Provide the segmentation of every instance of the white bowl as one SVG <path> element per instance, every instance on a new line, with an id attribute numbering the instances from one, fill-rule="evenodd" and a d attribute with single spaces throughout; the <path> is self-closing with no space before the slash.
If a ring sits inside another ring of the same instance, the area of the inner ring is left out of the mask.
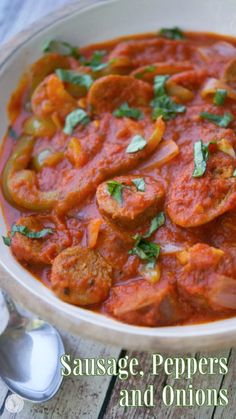
<path id="1" fill-rule="evenodd" d="M 196 31 L 215 32 L 232 35 L 236 35 L 236 5 L 235 0 L 135 0 L 121 0 L 98 2 L 88 0 L 61 12 L 56 16 L 45 19 L 25 33 L 16 37 L 6 48 L 0 61 L 0 138 L 4 135 L 7 125 L 6 106 L 12 92 L 16 87 L 20 76 L 30 64 L 42 55 L 41 48 L 46 39 L 56 39 L 65 40 L 73 44 L 84 45 L 111 39 L 123 35 L 154 31 L 162 27 L 179 26 L 184 29 Z M 8 248 L 0 240 L 0 261 L 6 272 L 2 271 L 0 278 L 0 283 L 17 301 L 43 318 L 73 333 L 87 336 L 124 347 L 147 350 L 186 351 L 191 349 L 198 350 L 210 349 L 232 345 L 236 342 L 236 323 L 235 318 L 228 319 L 205 324 L 156 328 L 137 327 L 125 324 L 99 314 L 64 303 L 55 297 L 51 291 L 38 281 L 17 262 L 11 254 Z M 6 233 L 6 226 L 2 215 L 0 213 L 0 226 L 2 235 Z"/>

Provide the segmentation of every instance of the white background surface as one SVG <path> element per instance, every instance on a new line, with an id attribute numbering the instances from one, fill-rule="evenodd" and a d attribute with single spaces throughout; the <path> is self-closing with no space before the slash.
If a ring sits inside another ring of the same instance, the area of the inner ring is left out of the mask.
<path id="1" fill-rule="evenodd" d="M 67 0 L 0 0 L 0 42 L 4 42 L 21 30 L 42 16 L 47 14 L 64 5 L 70 1 Z"/>

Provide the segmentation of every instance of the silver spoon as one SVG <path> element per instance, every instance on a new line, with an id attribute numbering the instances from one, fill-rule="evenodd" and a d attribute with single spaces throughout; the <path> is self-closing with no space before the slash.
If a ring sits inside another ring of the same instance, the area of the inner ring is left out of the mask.
<path id="1" fill-rule="evenodd" d="M 39 319 L 20 314 L 11 299 L 0 289 L 0 376 L 10 390 L 24 399 L 34 402 L 44 402 L 52 398 L 58 390 L 62 381 L 62 376 L 60 372 L 60 358 L 65 352 L 63 343 L 59 334 L 52 326 Z"/>

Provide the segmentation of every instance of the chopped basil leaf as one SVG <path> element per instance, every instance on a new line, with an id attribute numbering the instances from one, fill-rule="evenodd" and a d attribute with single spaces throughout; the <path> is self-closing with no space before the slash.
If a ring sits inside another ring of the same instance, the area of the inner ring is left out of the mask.
<path id="1" fill-rule="evenodd" d="M 3 237 L 4 244 L 8 246 L 10 246 L 12 238 L 13 238 L 16 232 L 18 232 L 23 235 L 29 238 L 36 239 L 40 239 L 45 237 L 46 235 L 54 233 L 52 232 L 54 231 L 50 228 L 46 228 L 36 232 L 34 231 L 29 230 L 28 227 L 24 226 L 25 225 L 14 224 L 12 227 L 11 232 L 9 237 Z"/>
<path id="2" fill-rule="evenodd" d="M 135 135 L 126 149 L 126 152 L 129 153 L 134 153 L 138 151 L 143 149 L 147 144 L 146 140 L 140 135 Z"/>
<path id="3" fill-rule="evenodd" d="M 110 195 L 120 204 L 122 204 L 122 190 L 124 186 L 123 184 L 117 181 L 113 180 L 114 181 L 108 181 L 107 184 L 107 189 Z"/>
<path id="4" fill-rule="evenodd" d="M 154 78 L 154 96 L 157 97 L 164 95 L 166 95 L 165 84 L 169 77 L 169 75 L 159 75 Z"/>
<path id="5" fill-rule="evenodd" d="M 162 37 L 169 39 L 184 39 L 185 37 L 183 32 L 180 28 L 176 27 L 172 27 L 174 28 L 164 28 L 159 31 L 159 35 Z"/>
<path id="6" fill-rule="evenodd" d="M 215 94 L 213 100 L 214 105 L 221 106 L 219 105 L 223 105 L 227 96 L 227 90 L 223 89 L 217 89 Z"/>
<path id="7" fill-rule="evenodd" d="M 46 42 L 45 43 L 43 46 L 43 52 L 49 52 L 56 53 L 67 56 L 72 56 L 77 59 L 81 58 L 77 47 L 75 47 L 66 42 L 63 42 L 55 40 L 51 40 Z"/>
<path id="8" fill-rule="evenodd" d="M 145 180 L 142 178 L 135 178 L 137 179 L 133 179 L 132 182 L 136 187 L 137 191 L 139 191 L 144 192 L 145 190 Z"/>
<path id="9" fill-rule="evenodd" d="M 146 238 L 150 237 L 157 229 L 163 225 L 164 225 L 165 221 L 165 216 L 163 212 L 161 212 L 158 214 L 152 219 L 151 224 L 149 230 L 143 237 Z"/>
<path id="10" fill-rule="evenodd" d="M 154 268 L 156 260 L 160 253 L 160 245 L 146 240 L 148 238 L 160 227 L 165 223 L 165 216 L 163 212 L 160 212 L 157 216 L 152 219 L 150 227 L 148 232 L 144 235 L 137 234 L 133 237 L 135 241 L 134 247 L 129 251 L 129 254 L 138 256 L 142 260 L 146 260 L 149 268 Z"/>
<path id="11" fill-rule="evenodd" d="M 138 120 L 143 118 L 143 114 L 139 109 L 130 107 L 128 104 L 129 103 L 123 103 L 118 109 L 113 112 L 113 115 L 119 118 L 126 117 Z"/>
<path id="12" fill-rule="evenodd" d="M 54 233 L 53 232 L 51 228 L 45 228 L 37 232 L 29 230 L 28 227 L 21 225 L 14 224 L 12 228 L 11 233 L 16 234 L 14 233 L 18 232 L 25 236 L 29 238 L 36 239 L 44 238 L 46 235 Z"/>
<path id="13" fill-rule="evenodd" d="M 117 181 L 113 180 L 114 181 L 108 181 L 107 184 L 107 189 L 110 195 L 120 204 L 122 204 L 122 194 L 123 188 L 127 188 L 130 189 L 130 186 L 128 186 Z M 136 187 L 137 191 L 145 191 L 145 182 L 143 178 L 139 178 L 132 180 L 132 182 Z"/>
<path id="14" fill-rule="evenodd" d="M 91 86 L 93 82 L 93 81 L 92 77 L 88 74 L 85 74 L 79 73 L 75 71 L 61 69 L 57 69 L 56 72 L 57 75 L 62 81 L 71 83 L 77 85 L 84 86 L 88 91 Z"/>
<path id="15" fill-rule="evenodd" d="M 17 134 L 11 125 L 10 127 L 9 125 L 8 132 L 9 136 L 13 139 L 16 140 L 18 138 Z"/>
<path id="16" fill-rule="evenodd" d="M 224 113 L 224 115 L 219 115 L 213 114 L 206 112 L 202 112 L 201 114 L 200 112 L 200 117 L 204 119 L 208 120 L 216 125 L 224 128 L 228 127 L 229 123 L 234 119 L 232 114 L 228 112 Z"/>
<path id="17" fill-rule="evenodd" d="M 67 115 L 65 125 L 63 130 L 65 134 L 70 135 L 72 134 L 73 130 L 78 124 L 82 124 L 85 125 L 89 123 L 90 121 L 90 119 L 88 115 L 85 111 L 81 109 L 78 109 L 74 111 Z"/>
<path id="18" fill-rule="evenodd" d="M 192 176 L 193 177 L 202 177 L 206 170 L 206 166 L 209 156 L 209 143 L 205 144 L 200 140 L 194 143 L 194 170 Z"/>
<path id="19" fill-rule="evenodd" d="M 101 62 L 105 54 L 106 56 L 106 51 L 102 50 L 103 51 L 95 51 L 92 56 L 90 60 L 87 60 L 83 57 L 82 56 L 80 60 L 83 65 L 91 67 L 91 69 L 95 72 L 97 72 L 107 67 L 108 67 L 109 63 L 107 62 Z"/>
<path id="20" fill-rule="evenodd" d="M 162 116 L 164 120 L 168 120 L 172 119 L 176 117 L 178 113 L 183 113 L 186 111 L 186 107 L 184 105 L 178 104 L 172 100 L 169 96 L 165 95 L 153 99 L 155 100 L 151 101 L 151 106 L 153 107 L 153 111 L 152 116 L 154 120 L 158 118 L 160 116 Z"/>
<path id="21" fill-rule="evenodd" d="M 136 234 L 133 238 L 135 239 L 135 243 L 133 248 L 129 251 L 129 254 L 137 256 L 142 260 L 146 261 L 154 266 L 155 263 L 160 253 L 160 245 L 148 241 L 140 235 Z"/>
<path id="22" fill-rule="evenodd" d="M 6 246 L 10 246 L 11 244 L 11 238 L 9 237 L 2 236 L 3 241 Z"/>
<path id="23" fill-rule="evenodd" d="M 164 75 L 160 76 L 156 76 L 154 79 L 154 98 L 151 104 L 153 111 L 152 116 L 154 120 L 161 116 L 162 116 L 164 120 L 168 120 L 172 119 L 176 117 L 178 113 L 182 113 L 186 111 L 186 107 L 184 105 L 178 104 L 175 102 L 166 94 L 165 85 L 166 82 L 169 77 L 168 75 Z"/>

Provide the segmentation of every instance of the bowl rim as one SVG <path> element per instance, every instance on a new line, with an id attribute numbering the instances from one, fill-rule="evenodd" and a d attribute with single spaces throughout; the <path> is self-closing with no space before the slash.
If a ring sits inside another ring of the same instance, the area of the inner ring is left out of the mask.
<path id="1" fill-rule="evenodd" d="M 81 333 L 88 337 L 123 346 L 137 349 L 137 346 L 142 349 L 155 349 L 158 343 L 160 348 L 176 352 L 183 347 L 187 350 L 198 347 L 201 341 L 201 347 L 204 347 L 204 338 L 209 338 L 205 347 L 221 347 L 225 345 L 226 341 L 232 344 L 236 343 L 236 339 L 233 335 L 236 329 L 235 317 L 215 321 L 202 324 L 193 324 L 189 325 L 157 327 L 153 328 L 127 324 L 106 316 L 102 314 L 78 307 L 72 306 L 56 298 L 52 298 L 52 293 L 49 288 L 43 295 L 38 293 L 35 288 L 27 285 L 24 281 L 24 273 L 33 276 L 27 271 L 14 259 L 14 269 L 8 266 L 4 258 L 0 257 L 0 264 L 8 274 L 3 279 L 0 277 L 3 286 L 17 301 L 22 302 L 30 309 L 43 317 L 49 317 L 57 326 L 62 327 L 68 330 L 67 322 L 70 321 L 69 330 L 76 334 Z M 0 55 L 0 77 L 5 68 L 15 52 L 28 44 L 36 36 L 57 24 L 63 23 L 70 19 L 75 13 L 78 14 L 102 7 L 106 7 L 108 4 L 120 2 L 124 0 L 81 0 L 80 3 L 72 3 L 66 11 L 61 7 L 59 16 L 55 17 L 55 13 L 51 13 L 28 27 L 27 30 L 22 31 L 4 44 L 4 53 Z M 43 305 L 43 308 L 36 306 L 27 300 L 32 296 L 36 297 Z M 149 343 L 142 342 L 143 337 L 151 338 Z M 15 286 L 13 291 L 12 283 L 9 283 L 9 279 L 14 279 Z M 50 317 L 45 312 L 45 308 L 49 310 Z M 106 336 L 101 336 L 102 331 L 105 332 Z M 98 328 L 99 333 L 95 333 L 95 328 Z M 137 340 L 130 342 L 130 338 Z M 173 344 L 173 349 L 169 346 Z M 52 309 L 55 311 L 53 316 Z M 41 285 L 46 288 L 42 283 Z"/>

